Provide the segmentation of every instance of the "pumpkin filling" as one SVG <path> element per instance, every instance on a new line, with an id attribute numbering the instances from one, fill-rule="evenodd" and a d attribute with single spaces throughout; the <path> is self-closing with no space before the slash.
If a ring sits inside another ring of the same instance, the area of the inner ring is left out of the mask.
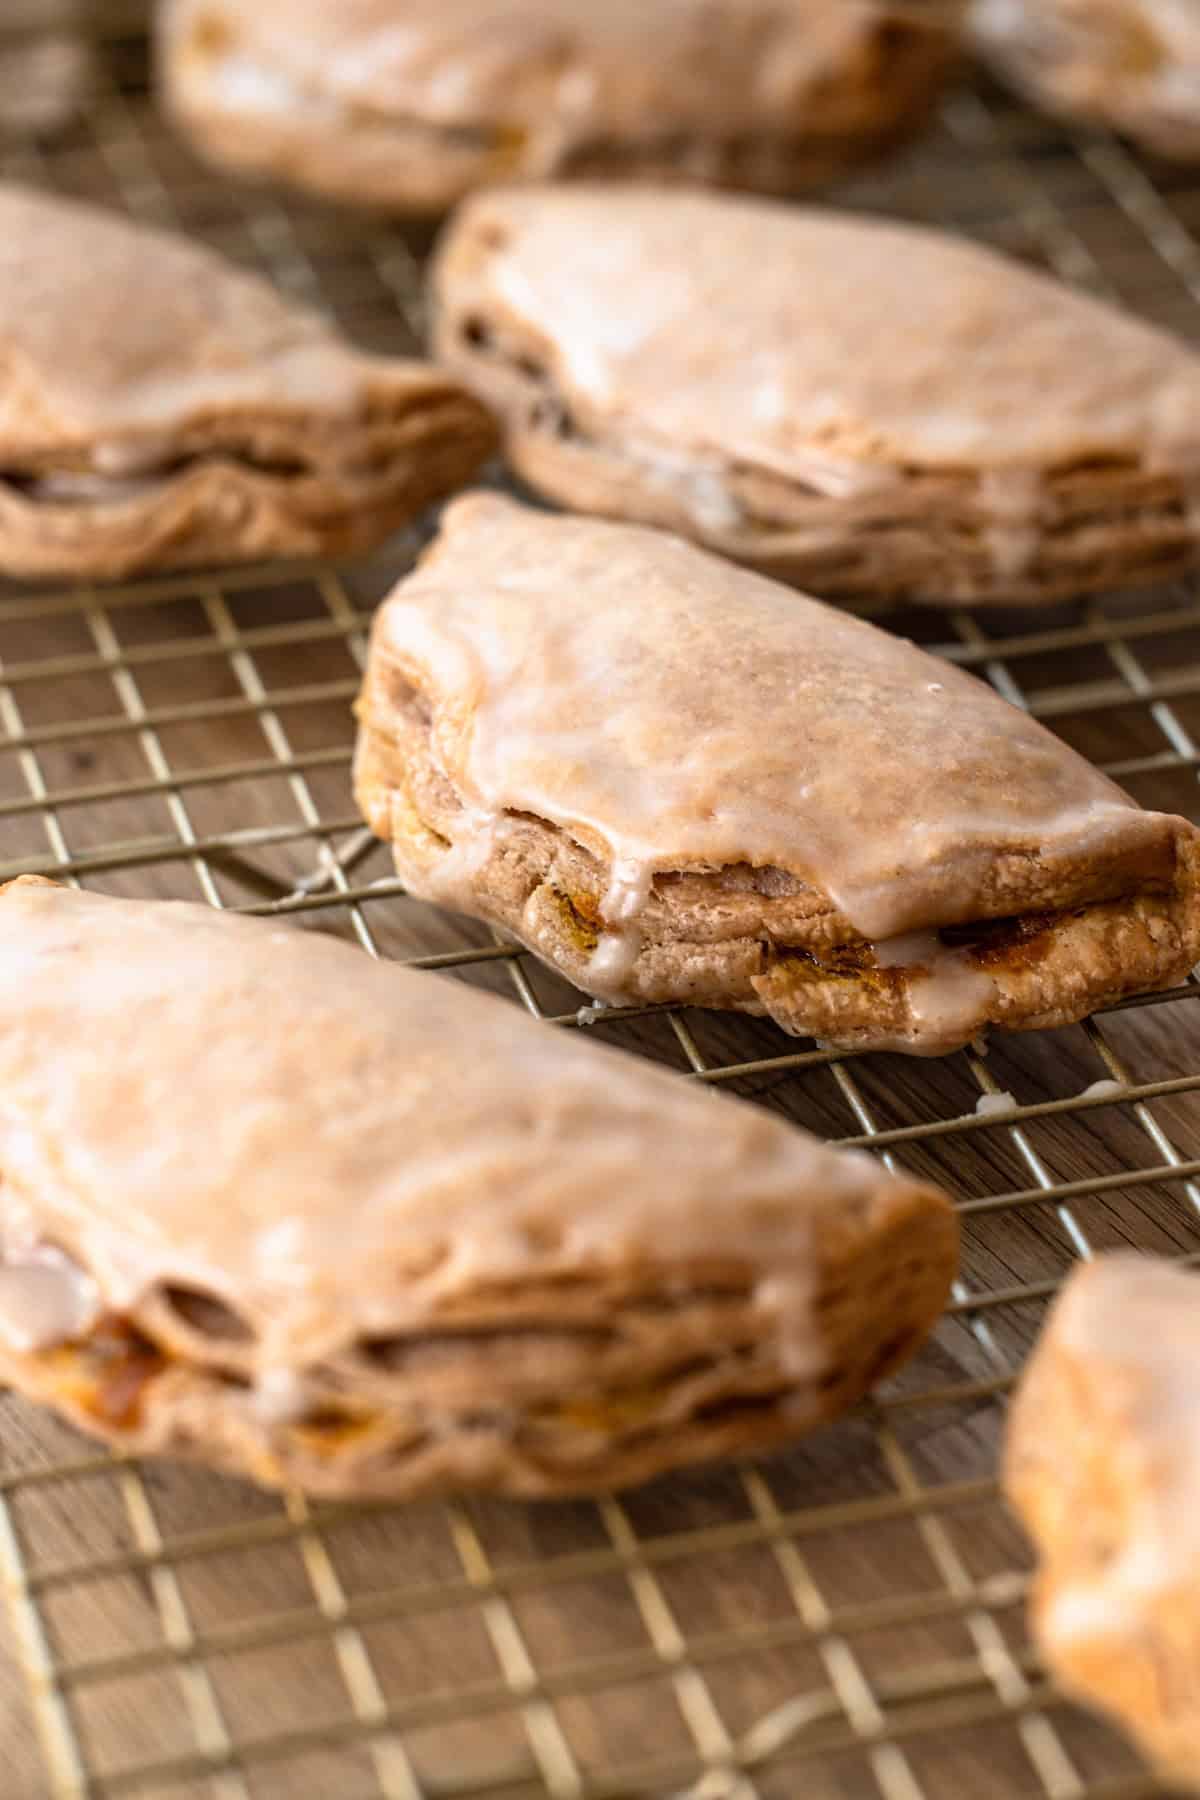
<path id="1" fill-rule="evenodd" d="M 767 1381 L 766 1391 L 758 1391 L 764 1375 L 747 1372 L 748 1386 L 739 1381 L 732 1392 L 701 1395 L 682 1418 L 662 1416 L 681 1381 L 728 1366 L 732 1374 L 747 1355 L 736 1347 L 662 1371 L 658 1380 L 625 1382 L 605 1391 L 560 1400 L 535 1400 L 526 1406 L 456 1407 L 406 1415 L 405 1408 L 356 1401 L 336 1392 L 312 1392 L 297 1415 L 272 1417 L 254 1404 L 253 1383 L 241 1374 L 218 1367 L 194 1365 L 155 1342 L 126 1316 L 104 1312 L 84 1335 L 25 1353 L 37 1369 L 49 1398 L 113 1434 L 135 1435 L 146 1421 L 147 1402 L 154 1383 L 173 1368 L 194 1368 L 197 1375 L 228 1389 L 245 1391 L 259 1423 L 287 1434 L 306 1454 L 333 1459 L 374 1439 L 390 1450 L 465 1431 L 483 1431 L 518 1439 L 528 1433 L 538 1440 L 561 1432 L 570 1437 L 640 1438 L 663 1429 L 686 1429 L 689 1424 L 711 1424 L 750 1410 L 776 1412 L 792 1391 Z"/>

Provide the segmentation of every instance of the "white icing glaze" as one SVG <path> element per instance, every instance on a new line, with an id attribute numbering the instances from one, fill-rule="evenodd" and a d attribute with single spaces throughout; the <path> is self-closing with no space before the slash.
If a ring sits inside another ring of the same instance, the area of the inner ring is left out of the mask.
<path id="1" fill-rule="evenodd" d="M 1015 1110 L 1018 1104 L 1014 1096 L 1005 1090 L 998 1092 L 981 1094 L 976 1103 L 974 1111 L 981 1117 L 1003 1116 Z"/>
<path id="2" fill-rule="evenodd" d="M 614 863 L 607 890 L 600 906 L 601 917 L 606 926 L 588 963 L 586 980 L 597 995 L 618 997 L 626 986 L 641 950 L 643 940 L 639 922 L 652 888 L 654 870 L 651 865 L 635 858 Z"/>
<path id="3" fill-rule="evenodd" d="M 773 1274 L 759 1281 L 754 1290 L 755 1307 L 776 1322 L 805 1319 L 814 1322 L 807 1332 L 793 1330 L 788 1340 L 785 1362 L 786 1371 L 795 1380 L 802 1382 L 817 1379 L 827 1366 L 827 1355 L 815 1322 L 814 1308 L 815 1284 L 813 1273 L 811 1269 L 794 1271 L 786 1275 Z"/>
<path id="4" fill-rule="evenodd" d="M 162 1281 L 194 1286 L 231 1305 L 255 1333 L 253 1377 L 290 1368 L 333 1354 L 351 1337 L 421 1328 L 472 1285 L 648 1267 L 683 1281 L 696 1250 L 794 1284 L 795 1313 L 779 1319 L 784 1350 L 809 1359 L 815 1322 L 801 1300 L 811 1261 L 813 1220 L 824 1207 L 863 1209 L 890 1179 L 868 1155 L 829 1150 L 764 1112 L 703 1091 L 568 1033 L 552 1032 L 458 982 L 380 964 L 334 939 L 173 904 L 128 902 L 21 882 L 0 896 L 0 1150 L 5 1218 L 88 1269 L 107 1308 L 122 1313 Z M 218 1034 L 220 1055 L 196 1055 Z"/>
<path id="5" fill-rule="evenodd" d="M 300 425 L 319 436 L 322 422 L 308 416 L 315 408 L 333 426 L 361 416 L 369 382 L 396 381 L 402 393 L 413 380 L 411 366 L 366 357 L 342 342 L 317 315 L 286 300 L 262 279 L 237 268 L 197 242 L 132 224 L 110 212 L 8 184 L 0 184 L 0 300 L 7 358 L 22 374 L 7 385 L 0 414 L 5 466 L 20 468 L 99 445 L 95 474 L 119 477 L 146 473 L 135 450 L 135 466 L 126 466 L 127 447 L 145 443 L 153 467 L 154 448 L 192 425 L 233 418 L 240 429 L 265 416 L 279 429 Z"/>
<path id="6" fill-rule="evenodd" d="M 980 503 L 987 518 L 987 543 L 996 575 L 1002 579 L 1013 579 L 1027 572 L 1036 555 L 1040 540 L 1040 508 L 1045 479 L 1035 470 L 1011 467 L 986 470 L 979 479 Z"/>
<path id="7" fill-rule="evenodd" d="M 100 1295 L 95 1281 L 71 1258 L 53 1246 L 9 1250 L 0 1262 L 0 1338 L 10 1351 L 25 1353 L 42 1351 L 84 1335 L 95 1323 L 101 1311 Z"/>
<path id="8" fill-rule="evenodd" d="M 1126 1090 L 1122 1082 L 1108 1078 L 1103 1078 L 1094 1082 L 1083 1090 L 1080 1097 L 1085 1099 L 1116 1098 L 1123 1096 Z"/>
<path id="9" fill-rule="evenodd" d="M 916 931 L 876 943 L 875 958 L 881 968 L 902 968 L 916 971 L 907 988 L 910 1011 L 918 1036 L 947 1041 L 957 1037 L 966 1042 L 980 1023 L 985 1021 L 995 986 L 989 975 L 970 966 L 961 952 L 943 946 L 935 931 Z"/>
<path id="10" fill-rule="evenodd" d="M 962 958 L 946 956 L 931 969 L 918 975 L 908 986 L 908 998 L 911 1016 L 917 1029 L 918 1041 L 923 1037 L 947 1044 L 957 1040 L 968 1041 L 980 1024 L 985 1022 L 994 991 L 994 982 L 986 973 L 968 966 Z"/>
<path id="11" fill-rule="evenodd" d="M 625 991 L 641 949 L 641 934 L 632 930 L 602 934 L 588 961 L 585 976 L 588 991 L 602 997 L 606 994 L 616 997 Z"/>
<path id="12" fill-rule="evenodd" d="M 251 1391 L 250 1403 L 252 1412 L 259 1421 L 268 1425 L 285 1425 L 303 1418 L 311 1407 L 311 1392 L 304 1380 L 289 1368 L 266 1368 L 258 1375 Z"/>

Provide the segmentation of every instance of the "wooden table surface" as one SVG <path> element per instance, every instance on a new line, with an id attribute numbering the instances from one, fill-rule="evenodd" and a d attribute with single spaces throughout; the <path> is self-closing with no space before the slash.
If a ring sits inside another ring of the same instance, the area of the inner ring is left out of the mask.
<path id="1" fill-rule="evenodd" d="M 0 1728 L 3 1796 L 464 1796 L 759 1796 L 763 1800 L 998 1800 L 1050 1795 L 1130 1800 L 1155 1788 L 1117 1737 L 1054 1697 L 1031 1655 L 1021 1622 L 1028 1552 L 994 1491 L 1004 1399 L 1057 1283 L 1082 1254 L 1124 1243 L 1184 1255 L 1200 1250 L 1192 1160 L 1200 1158 L 1200 989 L 1064 1031 L 1011 1038 L 938 1062 L 830 1057 L 761 1023 L 715 1014 L 645 1014 L 577 1027 L 750 1097 L 832 1139 L 871 1139 L 900 1166 L 939 1178 L 963 1201 L 966 1238 L 962 1293 L 931 1346 L 869 1409 L 771 1462 L 664 1482 L 617 1502 L 317 1510 L 190 1469 L 118 1464 L 16 1398 L 4 1398 L 0 1445 Z M 11 591 L 0 602 L 0 874 L 55 869 L 103 891 L 287 911 L 296 929 L 334 930 L 383 955 L 431 959 L 550 1018 L 573 1019 L 582 997 L 475 926 L 405 898 L 356 822 L 349 784 L 350 712 L 370 611 L 413 551 L 404 541 L 367 565 L 187 578 L 93 593 Z M 933 140 L 847 198 L 971 231 L 1194 333 L 1200 180 L 1144 169 L 1107 139 L 1073 143 L 989 95 L 957 96 Z M 335 311 L 362 341 L 402 350 L 418 328 L 420 242 L 212 179 L 197 167 L 147 108 L 142 48 L 132 38 L 107 45 L 103 91 L 90 119 L 51 152 L 8 151 L 6 170 L 191 230 Z M 1152 804 L 1197 815 L 1194 736 L 1200 725 L 1200 599 L 1182 589 L 1029 615 L 906 614 L 888 622 L 993 679 Z M 1016 1111 L 980 1117 L 983 1092 L 1013 1095 Z M 1126 1084 L 1121 1099 L 1080 1097 L 1105 1076 Z"/>

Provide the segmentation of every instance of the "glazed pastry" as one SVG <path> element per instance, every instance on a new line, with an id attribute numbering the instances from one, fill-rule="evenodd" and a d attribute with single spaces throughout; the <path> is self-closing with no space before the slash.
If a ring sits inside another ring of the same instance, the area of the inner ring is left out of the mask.
<path id="1" fill-rule="evenodd" d="M 932 1054 L 959 1048 L 990 1022 L 1021 1029 L 1070 1022 L 1124 994 L 1179 982 L 1200 953 L 1200 834 L 1183 819 L 1145 812 L 1059 740 L 979 682 L 908 643 L 656 531 L 533 512 L 494 495 L 456 501 L 432 550 L 377 614 L 361 705 L 356 777 L 359 803 L 411 891 L 502 925 L 587 992 L 612 1003 L 685 1002 L 768 1014 L 788 1031 L 844 1045 Z"/>
<path id="2" fill-rule="evenodd" d="M 725 197 L 597 188 L 498 191 L 471 201 L 451 228 L 434 272 L 436 353 L 503 413 L 512 463 L 533 486 L 576 509 L 663 525 L 825 597 L 1036 602 L 1177 572 L 1200 559 L 1200 356 L 1182 342 L 978 246 L 914 226 Z"/>
<path id="3" fill-rule="evenodd" d="M 0 1376 L 126 1449 L 195 1455 L 259 1478 L 328 1493 L 409 1496 L 458 1487 L 534 1495 L 607 1490 L 701 1458 L 768 1447 L 840 1411 L 907 1356 L 937 1318 L 957 1262 L 955 1214 L 935 1189 L 892 1175 L 865 1153 L 832 1151 L 779 1119 L 547 1026 L 454 981 L 378 963 L 334 939 L 182 905 L 121 902 L 25 879 L 0 894 L 0 1167 L 3 1171 Z"/>
<path id="4" fill-rule="evenodd" d="M 93 58 L 79 31 L 79 13 L 74 0 L 0 0 L 0 137 L 50 136 L 64 129 L 77 115 L 93 76 Z"/>
<path id="5" fill-rule="evenodd" d="M 1054 1309 L 1013 1407 L 1006 1451 L 1006 1488 L 1043 1557 L 1033 1599 L 1032 1622 L 1044 1659 L 1067 1691 L 1118 1718 L 1169 1780 L 1200 1789 L 1200 1436 L 1195 1373 L 1200 1352 L 1200 1276 L 1132 1252 L 1104 1256 L 1074 1273 Z"/>
<path id="6" fill-rule="evenodd" d="M 1031 99 L 1057 113 L 1114 127 L 1159 154 L 1187 161 L 1200 158 L 1200 16 L 1194 0 L 972 0 L 971 31 L 976 46 L 987 61 Z"/>
<path id="7" fill-rule="evenodd" d="M 425 504 L 466 480 L 493 447 L 493 428 L 482 407 L 448 376 L 420 363 L 365 354 L 351 347 L 317 316 L 286 301 L 261 279 L 232 267 L 206 249 L 90 208 L 10 185 L 0 185 L 0 351 L 7 374 L 0 416 L 0 571 L 27 576 L 112 577 L 145 568 L 345 551 L 371 546 Z"/>
<path id="8" fill-rule="evenodd" d="M 592 175 L 687 180 L 791 192 L 830 180 L 901 139 L 926 119 L 956 53 L 961 0 L 655 0 L 489 0 L 440 0 L 171 0 L 162 19 L 161 68 L 166 104 L 197 145 L 218 164 L 275 177 L 351 203 L 405 212 L 442 211 L 473 187 L 503 178 Z"/>

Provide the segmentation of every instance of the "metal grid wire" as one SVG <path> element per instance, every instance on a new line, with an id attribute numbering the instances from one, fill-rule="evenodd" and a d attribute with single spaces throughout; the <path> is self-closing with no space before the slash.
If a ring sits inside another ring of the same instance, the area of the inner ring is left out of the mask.
<path id="1" fill-rule="evenodd" d="M 1141 1800 L 1156 1787 L 1117 1737 L 1057 1699 L 1022 1635 L 1028 1552 L 998 1499 L 994 1473 L 1005 1398 L 1055 1288 L 1077 1259 L 1128 1242 L 1183 1260 L 1200 1258 L 1200 988 L 1192 984 L 1058 1033 L 1009 1038 L 937 1063 L 842 1056 L 795 1045 L 764 1023 L 704 1013 L 580 1013 L 580 995 L 483 930 L 408 900 L 356 818 L 349 789 L 350 713 L 371 609 L 412 556 L 416 536 L 365 565 L 269 569 L 0 598 L 0 878 L 37 870 L 117 893 L 184 897 L 281 917 L 509 994 L 538 1018 L 598 1035 L 774 1107 L 832 1140 L 872 1146 L 890 1162 L 942 1180 L 962 1199 L 964 1271 L 948 1318 L 921 1358 L 855 1417 L 764 1464 L 718 1469 L 596 1504 L 319 1507 L 192 1471 L 109 1458 L 11 1395 L 0 1401 L 0 1726 L 6 1795 L 262 1800 L 266 1797 L 722 1800 Z M 1104 135 L 1068 136 L 989 92 L 957 94 L 930 141 L 845 197 L 982 236 L 1193 335 L 1200 333 L 1200 174 L 1149 168 Z M 391 228 L 229 185 L 198 167 L 153 114 L 134 10 L 110 15 L 98 104 L 54 149 L 8 148 L 2 171 L 193 232 L 332 312 L 363 342 L 404 350 L 419 329 L 420 245 Z M 910 614 L 892 622 L 1031 709 L 1150 804 L 1194 814 L 1200 728 L 1200 590 L 1184 587 L 1037 614 Z"/>

